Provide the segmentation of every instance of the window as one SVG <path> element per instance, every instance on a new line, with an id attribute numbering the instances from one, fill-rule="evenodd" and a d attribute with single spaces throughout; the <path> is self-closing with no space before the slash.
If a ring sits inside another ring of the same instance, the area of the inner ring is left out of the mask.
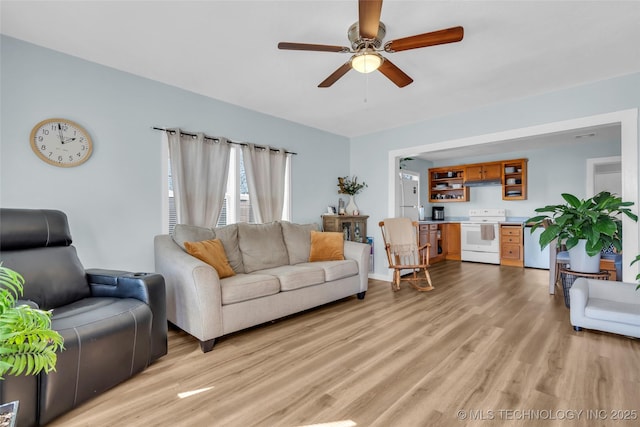
<path id="1" fill-rule="evenodd" d="M 217 222 L 216 226 L 222 226 L 238 222 L 246 222 L 253 223 L 255 220 L 249 194 L 247 181 L 242 158 L 242 152 L 239 146 L 234 145 L 230 152 L 230 161 L 226 192 L 223 207 Z M 168 159 L 168 149 L 164 148 L 167 152 L 168 166 L 167 174 L 168 180 L 168 222 L 168 232 L 172 234 L 177 221 L 175 202 L 173 194 L 173 190 L 170 159 Z M 282 220 L 289 220 L 291 215 L 290 191 L 291 181 L 290 176 L 291 172 L 290 158 L 287 159 L 285 178 L 285 199 Z"/>

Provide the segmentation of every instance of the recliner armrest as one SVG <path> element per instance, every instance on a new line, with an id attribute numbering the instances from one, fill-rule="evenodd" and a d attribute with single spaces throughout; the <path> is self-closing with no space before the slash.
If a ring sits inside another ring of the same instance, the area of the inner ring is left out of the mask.
<path id="1" fill-rule="evenodd" d="M 92 297 L 135 298 L 148 304 L 153 314 L 151 362 L 167 353 L 167 327 L 165 281 L 162 275 L 155 273 L 137 273 L 117 270 L 97 269 L 87 269 L 86 273 Z"/>
<path id="2" fill-rule="evenodd" d="M 86 271 L 88 282 L 91 288 L 91 296 L 98 297 L 134 298 L 150 304 L 148 289 L 149 283 L 153 283 L 153 273 L 134 273 L 126 271 L 101 269 L 88 269 Z"/>

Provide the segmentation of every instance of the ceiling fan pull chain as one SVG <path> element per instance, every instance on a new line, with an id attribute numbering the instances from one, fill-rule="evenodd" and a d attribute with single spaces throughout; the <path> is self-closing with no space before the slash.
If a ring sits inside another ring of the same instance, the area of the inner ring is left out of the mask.
<path id="1" fill-rule="evenodd" d="M 369 73 L 365 74 L 365 88 L 364 99 L 364 103 L 367 103 L 368 101 L 368 97 L 369 79 Z"/>

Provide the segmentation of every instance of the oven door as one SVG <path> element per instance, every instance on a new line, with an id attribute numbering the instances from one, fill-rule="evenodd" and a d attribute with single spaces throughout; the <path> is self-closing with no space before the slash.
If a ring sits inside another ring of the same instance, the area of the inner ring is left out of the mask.
<path id="1" fill-rule="evenodd" d="M 483 239 L 481 228 L 484 224 L 476 223 L 461 223 L 461 247 L 462 251 L 486 252 L 499 254 L 499 229 L 497 223 L 492 223 L 489 225 L 493 226 L 493 239 Z"/>

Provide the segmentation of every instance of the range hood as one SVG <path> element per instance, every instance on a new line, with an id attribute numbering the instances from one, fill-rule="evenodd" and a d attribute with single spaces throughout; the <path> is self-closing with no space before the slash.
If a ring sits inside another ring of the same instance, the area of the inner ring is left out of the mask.
<path id="1" fill-rule="evenodd" d="M 502 185 L 501 179 L 491 179 L 489 180 L 473 180 L 464 182 L 465 187 L 472 187 L 489 186 Z"/>

